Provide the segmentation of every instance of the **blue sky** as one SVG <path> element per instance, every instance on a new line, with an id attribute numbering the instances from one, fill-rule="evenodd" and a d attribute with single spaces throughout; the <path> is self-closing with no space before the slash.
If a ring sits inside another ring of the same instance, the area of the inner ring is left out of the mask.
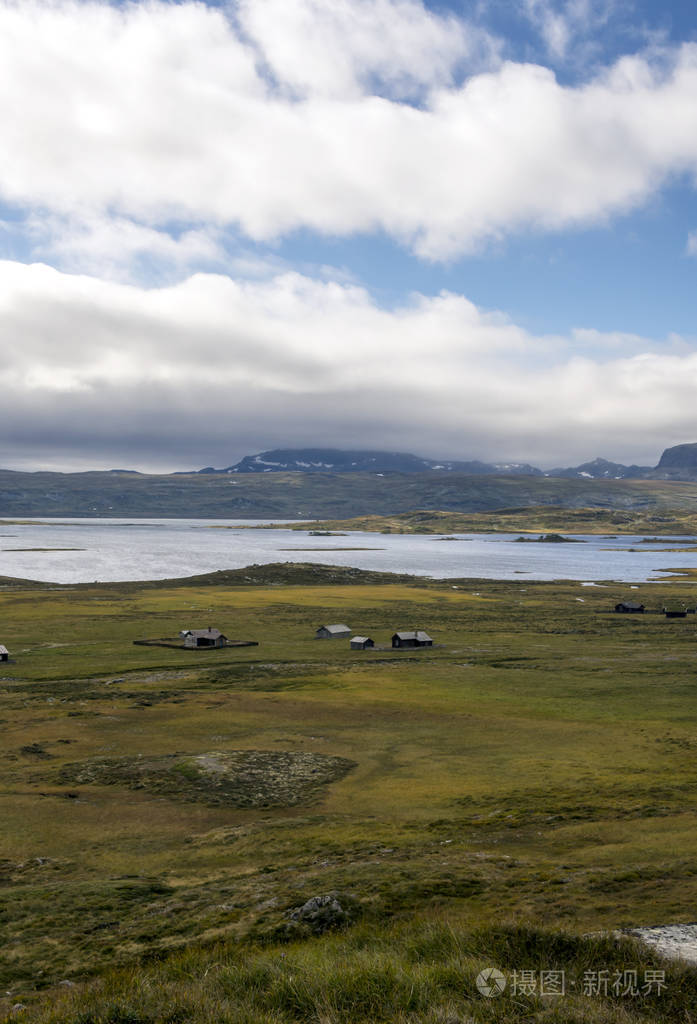
<path id="1" fill-rule="evenodd" d="M 439 457 L 529 461 L 545 467 L 598 457 L 652 464 L 667 445 L 695 439 L 697 215 L 697 14 L 689 5 L 611 0 L 535 0 L 435 4 L 412 0 L 232 0 L 228 3 L 72 0 L 0 0 L 0 121 L 7 157 L 0 165 L 0 389 L 0 465 L 17 468 L 105 468 L 115 464 L 159 471 L 229 464 L 250 451 L 309 444 L 398 449 Z"/>
<path id="2" fill-rule="evenodd" d="M 687 226 L 697 222 L 697 195 L 687 182 L 666 187 L 660 195 L 635 212 L 614 218 L 608 223 L 560 233 L 526 232 L 489 245 L 465 257 L 436 262 L 419 260 L 383 234 L 347 239 L 329 239 L 301 233 L 281 242 L 273 252 L 293 263 L 317 263 L 347 268 L 368 284 L 382 305 L 397 305 L 409 289 L 436 294 L 442 289 L 463 291 L 475 303 L 489 309 L 503 309 L 534 332 L 563 332 L 581 324 L 602 330 L 646 333 L 659 340 L 674 332 L 697 335 L 696 306 L 697 260 L 687 252 Z"/>

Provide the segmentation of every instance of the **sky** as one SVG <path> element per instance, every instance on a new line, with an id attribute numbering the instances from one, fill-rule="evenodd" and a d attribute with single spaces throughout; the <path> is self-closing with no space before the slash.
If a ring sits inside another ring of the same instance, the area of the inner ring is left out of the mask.
<path id="1" fill-rule="evenodd" d="M 697 440 L 697 6 L 672 0 L 450 0 L 198 0 L 0 0 L 0 467 L 27 470 L 136 469 L 155 472 L 228 466 L 247 454 L 277 447 L 316 446 L 399 450 L 437 458 L 530 462 L 541 467 L 568 466 L 599 457 L 654 466 L 665 446 Z"/>

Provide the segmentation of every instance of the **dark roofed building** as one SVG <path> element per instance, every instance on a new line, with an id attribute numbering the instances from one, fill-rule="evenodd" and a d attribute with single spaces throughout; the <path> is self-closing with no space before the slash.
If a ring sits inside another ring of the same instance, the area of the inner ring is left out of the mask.
<path id="1" fill-rule="evenodd" d="M 351 630 L 346 624 L 332 624 L 330 625 L 324 625 L 318 628 L 316 632 L 316 638 L 343 638 L 351 636 Z"/>
<path id="2" fill-rule="evenodd" d="M 615 612 L 622 613 L 644 613 L 645 609 L 644 605 L 637 602 L 628 601 L 618 603 L 615 607 Z"/>
<path id="3" fill-rule="evenodd" d="M 184 640 L 184 646 L 188 648 L 216 648 L 225 647 L 228 638 L 217 629 L 210 627 L 208 629 L 202 630 L 185 630 L 180 634 Z"/>
<path id="4" fill-rule="evenodd" d="M 360 636 L 354 636 L 350 642 L 350 648 L 353 650 L 364 650 L 374 647 L 374 642 L 372 638 Z"/>
<path id="5" fill-rule="evenodd" d="M 687 615 L 687 608 L 683 605 L 678 603 L 674 603 L 669 605 L 664 606 L 663 610 L 666 618 L 685 618 Z"/>
<path id="6" fill-rule="evenodd" d="M 429 635 L 420 629 L 415 631 L 402 631 L 395 633 L 392 637 L 392 648 L 413 648 L 418 647 L 433 646 L 433 642 Z"/>

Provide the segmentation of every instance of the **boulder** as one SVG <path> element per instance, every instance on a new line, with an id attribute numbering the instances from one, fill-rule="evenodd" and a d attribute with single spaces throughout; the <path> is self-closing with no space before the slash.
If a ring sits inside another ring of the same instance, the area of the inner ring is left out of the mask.
<path id="1" fill-rule="evenodd" d="M 331 892 L 326 894 L 314 896 L 309 899 L 300 907 L 294 909 L 290 914 L 291 920 L 308 926 L 315 934 L 319 934 L 342 927 L 351 921 L 351 913 L 340 903 L 338 892 Z"/>

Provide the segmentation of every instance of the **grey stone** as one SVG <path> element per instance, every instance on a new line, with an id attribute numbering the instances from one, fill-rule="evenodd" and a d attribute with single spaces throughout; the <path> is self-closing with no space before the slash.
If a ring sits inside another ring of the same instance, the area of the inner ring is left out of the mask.
<path id="1" fill-rule="evenodd" d="M 662 955 L 669 958 L 681 959 L 691 963 L 697 963 L 697 923 L 641 927 L 623 930 L 624 934 L 629 934 L 639 938 L 655 949 Z"/>
<path id="2" fill-rule="evenodd" d="M 290 914 L 291 920 L 305 924 L 310 927 L 312 931 L 318 934 L 343 926 L 350 921 L 351 915 L 342 905 L 339 901 L 339 893 L 331 892 L 326 894 L 314 896 L 309 899 L 300 907 L 293 910 Z"/>

